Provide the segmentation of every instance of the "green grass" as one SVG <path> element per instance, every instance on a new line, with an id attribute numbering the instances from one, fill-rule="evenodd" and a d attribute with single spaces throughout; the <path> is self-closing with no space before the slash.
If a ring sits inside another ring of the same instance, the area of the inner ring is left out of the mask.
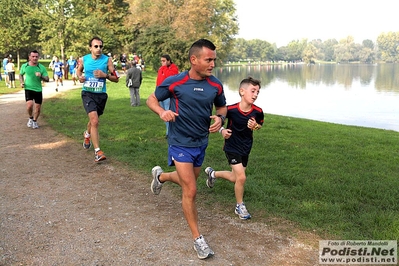
<path id="1" fill-rule="evenodd" d="M 249 161 L 244 199 L 255 221 L 265 222 L 275 218 L 289 220 L 303 230 L 316 231 L 322 238 L 337 239 L 399 239 L 399 176 L 398 133 L 393 131 L 340 125 L 274 115 L 265 114 L 265 123 L 261 130 L 254 133 L 254 144 Z M 167 166 L 167 144 L 164 138 L 165 126 L 158 116 L 146 107 L 145 100 L 155 87 L 156 72 L 146 70 L 143 74 L 144 79 L 140 90 L 142 106 L 131 108 L 129 102 L 129 92 L 122 77 L 119 83 L 107 83 L 109 98 L 105 112 L 100 121 L 101 147 L 108 156 L 125 164 L 132 169 L 147 175 L 154 165 L 161 165 L 167 172 L 175 169 Z M 76 140 L 77 145 L 81 145 L 83 131 L 87 122 L 87 118 L 81 103 L 80 90 L 73 90 L 54 99 L 46 99 L 43 108 L 43 117 L 56 130 Z M 233 184 L 219 179 L 213 189 L 208 189 L 205 185 L 205 175 L 202 171 L 198 184 L 198 203 L 215 206 L 228 215 L 232 215 L 232 209 L 235 202 Z M 222 150 L 223 141 L 220 134 L 211 134 L 209 146 L 203 168 L 209 165 L 218 170 L 229 169 Z M 180 190 L 176 185 L 167 185 L 178 194 Z"/>

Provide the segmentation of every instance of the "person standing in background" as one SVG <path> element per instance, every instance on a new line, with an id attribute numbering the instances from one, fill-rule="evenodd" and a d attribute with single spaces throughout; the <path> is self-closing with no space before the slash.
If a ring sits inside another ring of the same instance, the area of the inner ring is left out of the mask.
<path id="1" fill-rule="evenodd" d="M 175 75 L 179 73 L 179 70 L 177 66 L 173 63 L 171 57 L 167 54 L 165 54 L 161 56 L 161 66 L 158 71 L 156 82 L 156 86 L 159 86 L 167 77 Z M 170 98 L 168 98 L 160 102 L 161 106 L 164 110 L 169 110 L 170 104 Z M 166 130 L 166 131 L 165 137 L 168 138 L 169 122 L 165 122 Z"/>
<path id="2" fill-rule="evenodd" d="M 91 142 L 93 143 L 95 155 L 95 162 L 99 162 L 105 160 L 106 156 L 100 148 L 99 143 L 99 117 L 103 114 L 108 97 L 106 87 L 106 81 L 107 79 L 113 82 L 119 82 L 119 76 L 115 69 L 111 58 L 102 53 L 103 41 L 98 37 L 93 37 L 89 42 L 90 53 L 82 57 L 78 63 L 77 74 L 80 82 L 83 83 L 81 97 L 82 95 L 82 102 L 89 119 L 86 130 L 83 135 L 84 135 L 83 148 L 88 150 L 91 146 Z M 85 71 L 83 76 L 83 70 Z"/>
<path id="3" fill-rule="evenodd" d="M 140 98 L 139 89 L 141 85 L 142 81 L 142 73 L 140 69 L 141 68 L 138 68 L 135 60 L 131 60 L 131 67 L 128 69 L 126 77 L 126 85 L 129 89 L 130 93 L 130 102 L 131 106 L 140 106 Z"/>
<path id="4" fill-rule="evenodd" d="M 68 63 L 68 59 L 67 61 L 66 59 L 64 66 L 63 72 L 64 80 L 68 80 L 69 78 L 69 71 L 70 67 Z"/>
<path id="5" fill-rule="evenodd" d="M 121 65 L 124 75 L 126 72 L 126 66 L 128 59 L 125 53 L 123 53 L 120 58 Z"/>
<path id="6" fill-rule="evenodd" d="M 6 66 L 7 71 L 9 80 L 9 88 L 16 88 L 15 83 L 15 66 L 13 62 L 12 58 L 9 58 L 8 62 Z"/>
<path id="7" fill-rule="evenodd" d="M 42 81 L 48 82 L 49 80 L 48 74 L 46 68 L 42 64 L 38 63 L 39 55 L 38 51 L 34 50 L 29 53 L 29 58 L 27 62 L 21 66 L 19 77 L 21 88 L 24 88 L 25 92 L 26 107 L 28 112 L 29 118 L 27 125 L 29 127 L 35 129 L 39 128 L 37 121 L 40 114 L 42 102 L 43 102 L 42 85 Z"/>
<path id="8" fill-rule="evenodd" d="M 6 66 L 10 57 L 8 57 L 10 56 L 6 54 L 4 57 L 4 58 L 2 62 L 3 70 L 5 75 L 5 79 L 6 87 L 9 87 L 9 79 L 7 71 Z"/>
<path id="9" fill-rule="evenodd" d="M 76 73 L 77 63 L 77 59 L 76 61 L 72 55 L 71 55 L 67 62 L 68 68 L 69 68 L 69 72 L 72 78 L 74 85 L 76 85 Z"/>

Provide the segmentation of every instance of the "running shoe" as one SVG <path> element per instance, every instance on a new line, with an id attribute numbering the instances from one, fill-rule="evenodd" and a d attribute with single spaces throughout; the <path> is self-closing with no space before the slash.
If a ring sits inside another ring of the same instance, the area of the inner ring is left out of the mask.
<path id="1" fill-rule="evenodd" d="M 208 167 L 205 169 L 205 173 L 209 176 L 208 177 L 206 181 L 206 185 L 210 188 L 213 188 L 216 180 L 216 178 L 212 177 L 212 173 L 214 172 L 214 169 L 210 167 Z"/>
<path id="2" fill-rule="evenodd" d="M 30 127 L 31 128 L 33 124 L 33 119 L 30 119 L 30 117 L 27 123 L 27 127 Z"/>
<path id="3" fill-rule="evenodd" d="M 104 151 L 98 150 L 100 151 L 95 152 L 95 162 L 99 162 L 105 160 L 106 158 L 106 157 L 103 152 Z"/>
<path id="4" fill-rule="evenodd" d="M 32 128 L 35 129 L 39 128 L 38 124 L 36 123 L 38 122 L 32 121 Z"/>
<path id="5" fill-rule="evenodd" d="M 159 177 L 163 172 L 162 168 L 160 166 L 156 166 L 152 169 L 152 173 L 153 179 L 151 183 L 151 191 L 156 195 L 160 194 L 160 192 L 162 188 L 163 182 L 162 184 L 159 180 Z"/>
<path id="6" fill-rule="evenodd" d="M 84 138 L 83 147 L 84 149 L 88 149 L 92 146 L 91 145 L 90 137 L 86 137 L 86 132 L 84 132 Z"/>
<path id="7" fill-rule="evenodd" d="M 237 214 L 238 215 L 240 219 L 246 220 L 251 218 L 251 216 L 248 212 L 244 203 L 240 203 L 242 204 L 237 205 L 235 209 L 235 214 Z"/>
<path id="8" fill-rule="evenodd" d="M 210 257 L 214 255 L 214 253 L 208 245 L 203 236 L 201 234 L 194 242 L 194 249 L 197 253 L 198 258 L 201 259 L 205 259 Z"/>

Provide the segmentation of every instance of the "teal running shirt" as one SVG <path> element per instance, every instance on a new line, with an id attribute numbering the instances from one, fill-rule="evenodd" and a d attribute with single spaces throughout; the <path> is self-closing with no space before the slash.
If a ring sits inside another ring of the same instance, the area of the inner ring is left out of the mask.
<path id="1" fill-rule="evenodd" d="M 85 81 L 82 88 L 83 91 L 88 91 L 94 93 L 106 93 L 106 78 L 97 78 L 93 75 L 95 70 L 100 70 L 104 72 L 104 73 L 108 73 L 108 61 L 109 57 L 103 54 L 97 59 L 93 59 L 91 54 L 86 54 L 88 55 L 83 56 L 83 66 L 85 77 Z"/>

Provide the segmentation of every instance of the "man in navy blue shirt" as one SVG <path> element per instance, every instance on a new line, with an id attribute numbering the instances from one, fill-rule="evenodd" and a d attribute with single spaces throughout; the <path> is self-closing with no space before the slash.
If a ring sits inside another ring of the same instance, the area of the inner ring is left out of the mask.
<path id="1" fill-rule="evenodd" d="M 182 190 L 182 208 L 194 240 L 194 248 L 197 252 L 198 258 L 205 259 L 214 255 L 204 238 L 199 232 L 198 223 L 198 214 L 195 202 L 197 188 L 196 181 L 199 176 L 208 143 L 209 133 L 217 133 L 223 124 L 227 111 L 225 98 L 222 83 L 212 75 L 212 71 L 215 66 L 216 54 L 216 46 L 207 39 L 201 39 L 193 43 L 189 51 L 190 69 L 177 75 L 166 78 L 147 99 L 147 104 L 150 109 L 160 116 L 162 120 L 169 123 L 168 144 L 168 166 L 176 166 L 176 171 L 165 173 L 160 166 L 155 166 L 152 170 L 153 180 L 151 184 L 151 191 L 158 196 L 164 182 L 170 181 L 181 186 Z M 171 98 L 169 110 L 164 110 L 158 102 Z M 213 106 L 215 107 L 217 113 L 213 116 Z"/>

